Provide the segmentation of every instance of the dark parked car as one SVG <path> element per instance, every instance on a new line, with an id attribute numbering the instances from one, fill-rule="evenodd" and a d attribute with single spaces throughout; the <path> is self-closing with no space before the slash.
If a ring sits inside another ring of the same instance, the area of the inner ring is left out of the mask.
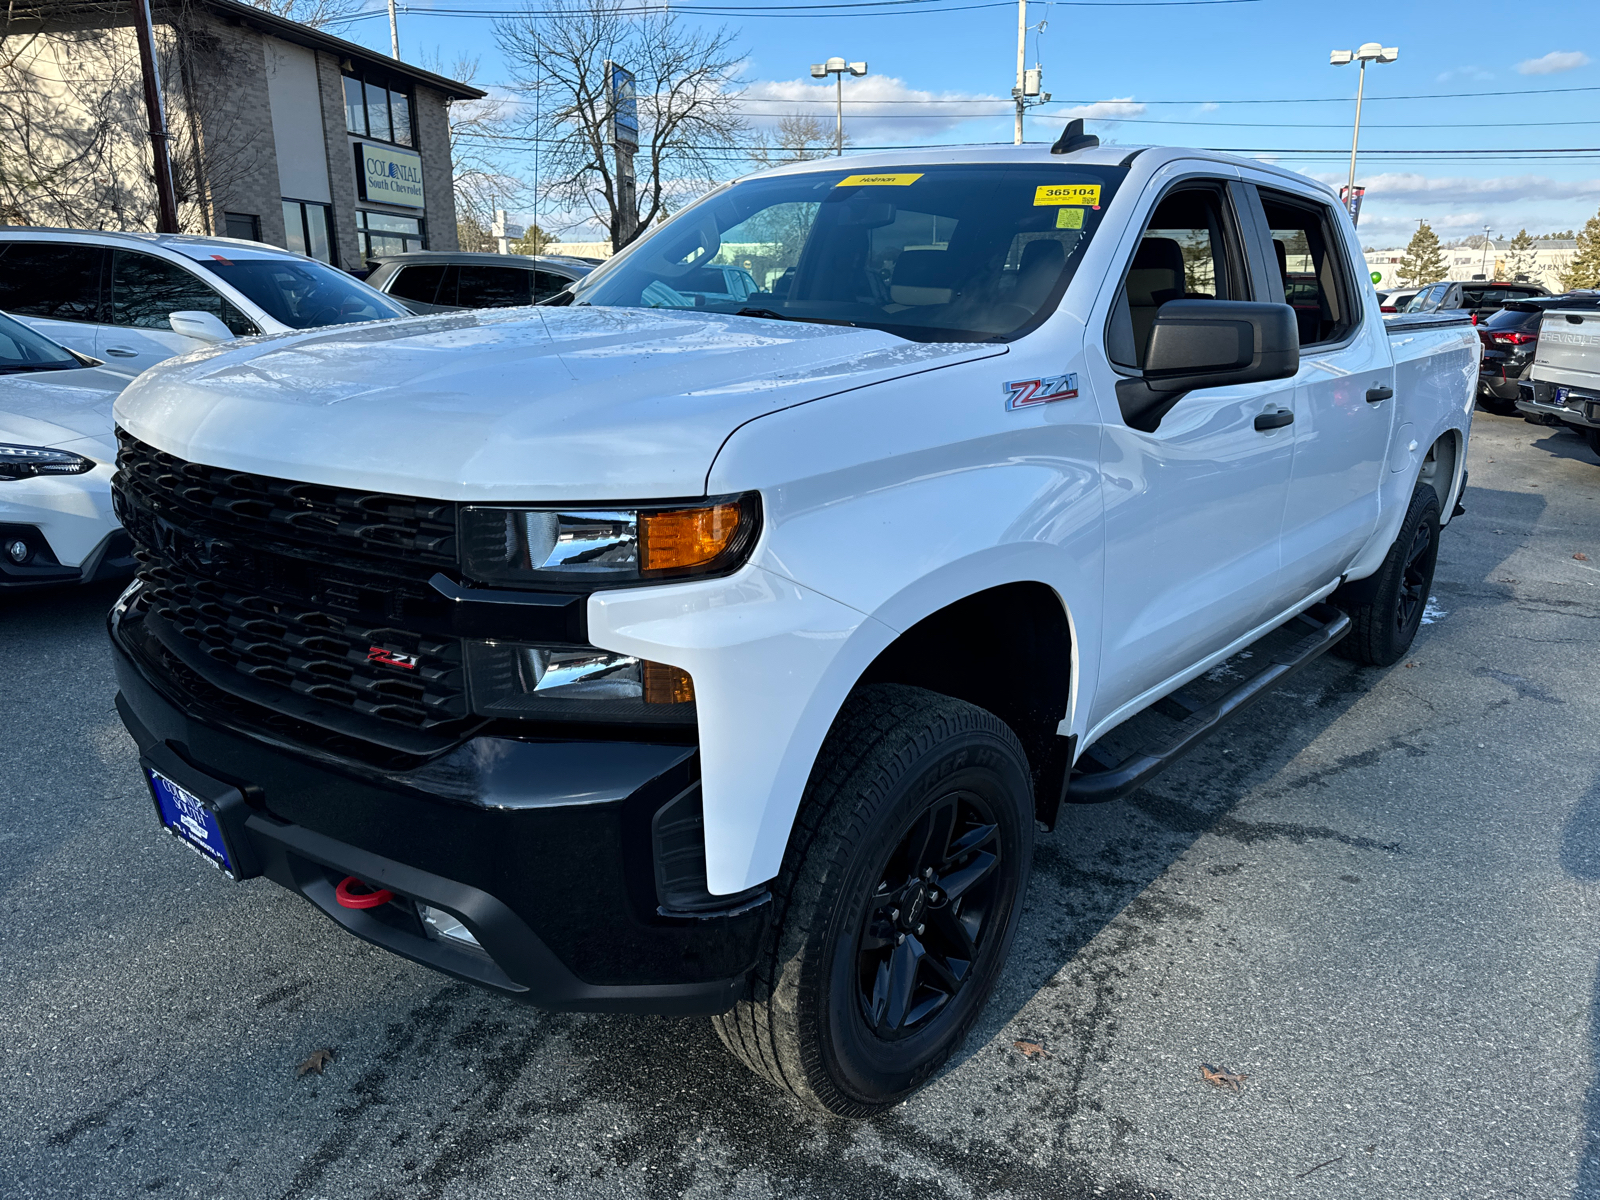
<path id="1" fill-rule="evenodd" d="M 1430 285 L 1418 293 L 1403 310 L 1411 313 L 1463 309 L 1472 312 L 1475 325 L 1481 322 L 1511 301 L 1528 299 L 1550 295 L 1548 289 L 1539 284 L 1526 281 L 1488 281 L 1479 279 L 1468 281 L 1443 281 Z"/>
<path id="2" fill-rule="evenodd" d="M 380 258 L 366 282 L 417 312 L 521 306 L 538 303 L 553 296 L 594 269 L 593 265 L 573 259 L 551 256 L 502 255 L 493 253 L 420 251 Z"/>
<path id="3" fill-rule="evenodd" d="M 1420 289 L 1409 288 L 1386 291 L 1379 290 L 1378 295 L 1380 306 L 1380 311 L 1386 314 L 1404 311 L 1406 307 L 1417 294 Z"/>
<path id="4" fill-rule="evenodd" d="M 1504 414 L 1513 414 L 1518 396 L 1518 382 L 1533 361 L 1543 312 L 1552 307 L 1580 309 L 1600 307 L 1600 295 L 1586 293 L 1577 295 L 1541 296 L 1536 298 L 1511 301 L 1479 323 L 1478 334 L 1482 345 L 1478 397 L 1481 404 L 1488 410 Z"/>

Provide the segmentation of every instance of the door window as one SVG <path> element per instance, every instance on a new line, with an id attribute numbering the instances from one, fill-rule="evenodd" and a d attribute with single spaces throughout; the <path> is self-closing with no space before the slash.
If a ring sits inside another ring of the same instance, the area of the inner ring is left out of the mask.
<path id="1" fill-rule="evenodd" d="M 259 332 L 254 324 L 209 285 L 177 264 L 142 253 L 114 250 L 113 255 L 112 290 L 112 321 L 113 325 L 170 330 L 169 314 L 178 311 L 204 311 L 216 316 L 237 336 L 246 336 Z"/>
<path id="2" fill-rule="evenodd" d="M 1262 189 L 1260 193 L 1287 302 L 1295 309 L 1301 348 L 1341 341 L 1355 328 L 1355 313 L 1343 245 L 1332 222 L 1331 211 L 1325 206 Z"/>
<path id="3" fill-rule="evenodd" d="M 0 246 L 0 311 L 63 321 L 99 322 L 104 320 L 101 302 L 102 249 L 95 246 L 56 243 L 16 242 Z"/>
<path id="4" fill-rule="evenodd" d="M 456 304 L 469 308 L 487 308 L 525 305 L 530 302 L 530 283 L 532 272 L 522 268 L 481 265 L 462 265 L 459 269 L 459 278 Z"/>
<path id="5" fill-rule="evenodd" d="M 1112 362 L 1131 368 L 1143 368 L 1151 331 L 1161 306 L 1175 299 L 1249 299 L 1249 289 L 1221 186 L 1185 187 L 1160 201 L 1136 250 L 1114 310 L 1108 332 L 1108 354 Z"/>
<path id="6" fill-rule="evenodd" d="M 533 300 L 537 303 L 554 296 L 566 288 L 572 281 L 567 278 L 551 272 L 543 271 L 534 271 Z"/>
<path id="7" fill-rule="evenodd" d="M 444 265 L 403 266 L 396 274 L 394 281 L 388 290 L 390 295 L 429 304 L 435 303 L 435 298 L 439 290 L 439 285 L 446 269 Z"/>

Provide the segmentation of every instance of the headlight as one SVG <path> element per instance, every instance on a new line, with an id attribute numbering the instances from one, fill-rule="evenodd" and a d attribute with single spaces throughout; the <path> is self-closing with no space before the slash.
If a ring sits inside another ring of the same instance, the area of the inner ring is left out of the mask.
<path id="1" fill-rule="evenodd" d="M 591 719 L 601 721 L 692 722 L 695 714 L 692 679 L 679 668 L 591 647 L 482 641 L 468 641 L 465 646 L 471 708 L 480 715 L 527 719 Z"/>
<path id="2" fill-rule="evenodd" d="M 723 574 L 746 558 L 759 532 L 759 503 L 755 493 L 686 505 L 618 509 L 465 507 L 461 517 L 465 572 L 473 579 L 487 583 L 609 586 L 687 576 Z"/>
<path id="3" fill-rule="evenodd" d="M 93 460 L 71 452 L 44 447 L 0 444 L 0 480 L 14 480 L 49 475 L 80 475 L 93 470 L 96 464 Z"/>

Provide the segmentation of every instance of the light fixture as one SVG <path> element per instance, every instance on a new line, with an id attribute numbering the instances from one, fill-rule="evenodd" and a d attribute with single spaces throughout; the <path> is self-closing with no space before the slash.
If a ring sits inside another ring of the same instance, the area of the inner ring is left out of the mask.
<path id="1" fill-rule="evenodd" d="M 1360 62 L 1360 71 L 1348 182 L 1345 198 L 1347 210 L 1354 218 L 1356 200 L 1355 181 L 1357 152 L 1365 73 L 1368 62 L 1392 63 L 1398 59 L 1398 47 L 1385 47 L 1376 41 L 1363 44 L 1353 51 L 1337 50 L 1330 53 L 1330 65 L 1347 65 L 1353 61 Z"/>
<path id="2" fill-rule="evenodd" d="M 868 75 L 868 64 L 864 62 L 848 62 L 841 57 L 835 56 L 820 64 L 810 64 L 811 77 L 821 79 L 833 74 L 836 80 L 836 155 L 842 155 L 842 77 L 847 73 L 856 77 Z"/>

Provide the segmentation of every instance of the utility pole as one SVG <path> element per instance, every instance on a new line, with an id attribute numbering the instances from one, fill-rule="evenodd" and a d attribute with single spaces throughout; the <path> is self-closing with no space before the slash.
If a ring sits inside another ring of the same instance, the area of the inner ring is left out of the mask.
<path id="1" fill-rule="evenodd" d="M 1016 75 L 1016 104 L 1014 144 L 1021 145 L 1024 139 L 1024 126 L 1025 102 L 1024 94 L 1025 52 L 1025 45 L 1027 26 L 1027 0 L 1018 0 L 1017 54 Z"/>
<path id="2" fill-rule="evenodd" d="M 151 12 L 148 0 L 133 0 L 133 15 L 138 44 L 153 157 L 153 171 L 158 203 L 158 233 L 179 233 L 175 194 L 161 92 L 156 62 Z"/>
<path id="3" fill-rule="evenodd" d="M 392 57 L 397 61 L 400 57 L 398 39 L 396 0 L 389 0 L 387 5 L 391 35 Z"/>

